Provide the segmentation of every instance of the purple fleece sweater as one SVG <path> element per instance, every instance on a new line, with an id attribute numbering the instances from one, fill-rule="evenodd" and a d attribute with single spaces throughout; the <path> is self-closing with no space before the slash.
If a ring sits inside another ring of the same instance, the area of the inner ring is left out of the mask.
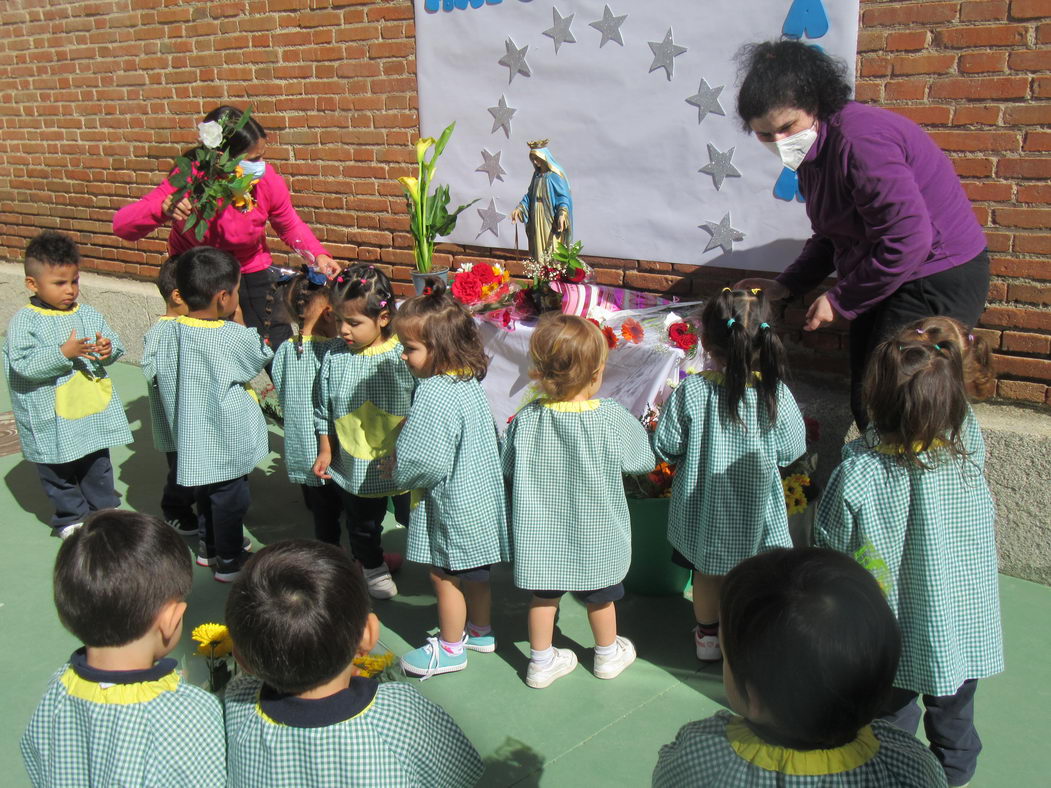
<path id="1" fill-rule="evenodd" d="M 850 320 L 869 310 L 905 283 L 966 263 L 985 249 L 986 239 L 949 159 L 916 123 L 888 110 L 852 102 L 819 125 L 818 138 L 797 173 L 814 233 L 795 262 L 776 278 L 796 295 L 815 287 L 835 269 L 839 280 L 826 294 L 836 311 Z"/>

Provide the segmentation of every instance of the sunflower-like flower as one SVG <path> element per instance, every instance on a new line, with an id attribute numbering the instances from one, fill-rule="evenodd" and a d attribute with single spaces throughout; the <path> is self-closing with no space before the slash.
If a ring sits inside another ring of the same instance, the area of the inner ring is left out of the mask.
<path id="1" fill-rule="evenodd" d="M 215 623 L 205 623 L 196 627 L 191 634 L 192 639 L 199 644 L 196 653 L 201 656 L 213 658 L 221 658 L 231 654 L 233 642 L 226 625 Z"/>
<path id="2" fill-rule="evenodd" d="M 394 660 L 394 654 L 390 652 L 382 654 L 372 654 L 356 657 L 353 661 L 354 666 L 358 668 L 359 675 L 366 677 L 374 677 L 380 674 L 393 664 Z"/>
<path id="3" fill-rule="evenodd" d="M 806 490 L 811 484 L 810 478 L 804 474 L 793 474 L 782 480 L 782 483 L 787 510 L 789 515 L 802 513 L 806 510 L 808 503 Z"/>

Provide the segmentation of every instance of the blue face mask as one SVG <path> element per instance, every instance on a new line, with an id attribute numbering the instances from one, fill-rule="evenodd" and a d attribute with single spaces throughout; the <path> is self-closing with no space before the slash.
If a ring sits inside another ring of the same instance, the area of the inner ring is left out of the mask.
<path id="1" fill-rule="evenodd" d="M 264 176 L 266 169 L 266 164 L 264 160 L 253 161 L 243 160 L 240 165 L 245 174 L 251 176 L 256 180 L 260 179 Z"/>

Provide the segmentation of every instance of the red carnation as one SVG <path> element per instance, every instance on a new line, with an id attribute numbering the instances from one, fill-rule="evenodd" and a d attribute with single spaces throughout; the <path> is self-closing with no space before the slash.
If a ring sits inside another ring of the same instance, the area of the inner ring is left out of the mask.
<path id="1" fill-rule="evenodd" d="M 669 340 L 676 346 L 685 351 L 691 350 L 697 345 L 698 339 L 696 334 L 692 326 L 685 322 L 672 323 L 669 329 Z"/>
<path id="2" fill-rule="evenodd" d="M 498 277 L 492 266 L 488 264 L 479 263 L 473 265 L 469 273 L 483 286 L 498 281 Z"/>
<path id="3" fill-rule="evenodd" d="M 463 303 L 469 305 L 474 304 L 480 301 L 482 294 L 482 284 L 474 275 L 473 269 L 471 272 L 463 272 L 456 275 L 451 288 L 454 296 Z"/>
<path id="4" fill-rule="evenodd" d="M 615 333 L 611 327 L 606 326 L 601 329 L 604 336 L 610 349 L 616 348 L 618 344 L 618 339 Z"/>

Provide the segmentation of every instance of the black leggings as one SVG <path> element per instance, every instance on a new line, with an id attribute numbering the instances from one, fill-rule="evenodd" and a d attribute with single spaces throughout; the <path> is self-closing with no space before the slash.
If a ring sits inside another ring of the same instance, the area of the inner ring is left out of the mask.
<path id="1" fill-rule="evenodd" d="M 851 408 L 858 427 L 863 431 L 869 422 L 862 396 L 862 387 L 866 364 L 875 347 L 909 323 L 919 319 L 936 315 L 952 317 L 971 329 L 977 323 L 985 307 L 989 282 L 989 257 L 986 250 L 973 259 L 959 266 L 906 283 L 872 309 L 860 315 L 852 321 L 849 334 L 851 383 Z"/>
<path id="2" fill-rule="evenodd" d="M 269 339 L 270 348 L 276 352 L 280 344 L 290 338 L 293 332 L 285 306 L 275 294 L 274 283 L 279 275 L 273 266 L 260 271 L 242 274 L 239 295 L 239 304 L 241 308 L 245 325 L 257 329 L 262 339 Z"/>

